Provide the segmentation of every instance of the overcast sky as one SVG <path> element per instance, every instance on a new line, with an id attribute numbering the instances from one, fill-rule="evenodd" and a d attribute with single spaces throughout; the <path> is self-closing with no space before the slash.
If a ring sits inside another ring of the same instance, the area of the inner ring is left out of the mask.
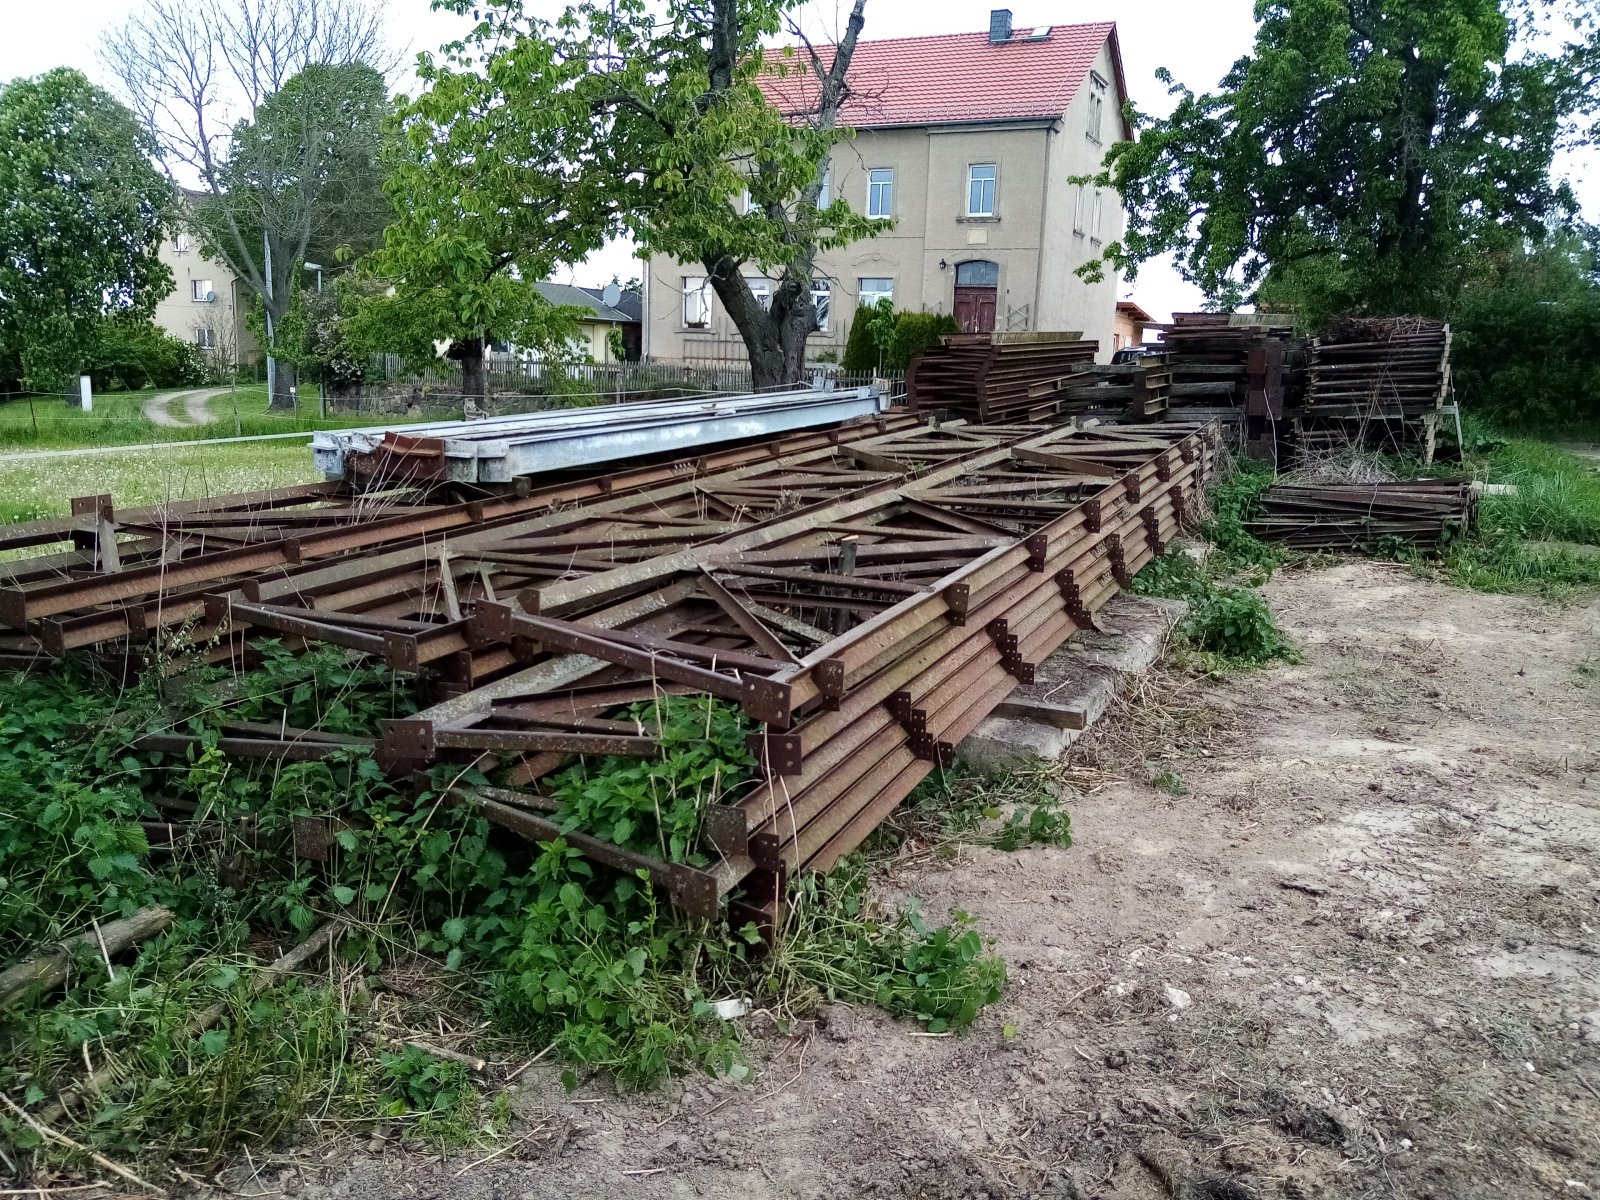
<path id="1" fill-rule="evenodd" d="M 1106 20 L 1117 21 L 1130 91 L 1139 108 L 1162 116 L 1171 103 L 1153 74 L 1162 65 L 1195 90 L 1211 89 L 1236 59 L 1249 51 L 1253 37 L 1252 0 L 1010 0 L 1017 27 Z M 96 50 L 104 30 L 116 25 L 133 6 L 132 0 L 0 0 L 0 80 L 39 73 L 59 65 L 76 66 L 107 87 L 112 83 L 97 61 Z M 864 38 L 882 38 L 986 30 L 989 6 L 934 0 L 869 0 Z M 430 11 L 428 0 L 384 0 L 394 44 L 412 51 L 434 48 L 461 33 L 465 26 L 459 19 Z M 1195 308 L 1201 296 L 1164 263 L 1150 263 L 1123 292 L 1164 321 L 1171 311 Z M 573 272 L 570 281 L 588 285 L 604 284 L 614 272 L 625 278 L 640 273 L 624 245 L 607 249 Z M 829 36 L 840 27 L 848 7 L 825 0 L 810 0 L 804 11 L 804 26 L 813 37 Z M 1590 220 L 1600 220 L 1600 174 L 1590 159 L 1560 164 L 1578 181 Z M 539 4 L 554 14 L 557 4 Z"/>

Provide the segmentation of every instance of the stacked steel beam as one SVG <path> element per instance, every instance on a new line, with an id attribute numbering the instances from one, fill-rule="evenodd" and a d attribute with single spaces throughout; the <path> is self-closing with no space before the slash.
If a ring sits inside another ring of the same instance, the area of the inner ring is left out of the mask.
<path id="1" fill-rule="evenodd" d="M 1400 317 L 1375 319 L 1347 319 L 1335 322 L 1326 335 L 1313 343 L 1309 382 L 1302 411 L 1297 415 L 1297 438 L 1303 449 L 1335 448 L 1352 444 L 1395 446 L 1431 445 L 1438 413 L 1450 389 L 1451 330 L 1445 324 L 1421 318 Z"/>
<path id="2" fill-rule="evenodd" d="M 1284 407 L 1296 407 L 1303 382 L 1304 346 L 1295 338 L 1293 317 L 1273 314 L 1175 313 L 1173 323 L 1162 332 L 1172 371 L 1172 402 L 1175 407 L 1221 408 L 1242 416 L 1251 409 L 1252 390 L 1265 392 L 1260 404 L 1274 406 L 1280 416 Z M 1282 357 L 1270 377 L 1266 358 L 1255 364 L 1251 356 L 1275 348 Z M 1267 407 L 1255 415 L 1269 415 Z"/>
<path id="3" fill-rule="evenodd" d="M 1304 550 L 1367 549 L 1390 537 L 1417 548 L 1434 549 L 1472 529 L 1476 521 L 1476 497 L 1470 479 L 1433 479 L 1405 482 L 1290 485 L 1280 484 L 1265 490 L 1247 527 L 1254 536 Z"/>
<path id="4" fill-rule="evenodd" d="M 564 469 L 745 439 L 766 438 L 799 429 L 824 427 L 885 411 L 888 398 L 872 387 L 846 390 L 819 389 L 668 400 L 556 410 L 473 421 L 456 421 L 406 427 L 319 431 L 311 440 L 316 466 L 327 479 L 386 484 L 396 481 L 493 485 Z"/>
<path id="5" fill-rule="evenodd" d="M 1062 409 L 1054 392 L 1056 382 L 1095 360 L 1098 344 L 1073 333 L 996 333 L 952 335 L 918 353 L 907 369 L 907 405 L 914 411 L 937 412 L 987 423 L 1042 421 L 1058 415 Z"/>
<path id="6" fill-rule="evenodd" d="M 1169 425 L 1086 430 L 926 423 L 894 417 L 727 453 L 709 462 L 609 476 L 469 505 L 361 502 L 323 491 L 271 509 L 228 499 L 181 513 L 138 514 L 136 531 L 101 504 L 73 521 L 16 536 L 70 543 L 73 548 L 16 564 L 0 595 L 0 619 L 38 651 L 97 644 L 136 649 L 139 639 L 187 629 L 193 642 L 243 657 L 263 634 L 295 646 L 329 642 L 416 674 L 421 710 L 387 727 L 373 752 L 398 777 L 446 760 L 496 772 L 498 787 L 463 797 L 501 824 L 533 837 L 552 837 L 561 818 L 538 782 L 578 754 L 655 754 L 651 732 L 624 718 L 627 705 L 666 693 L 712 694 L 740 707 L 762 730 L 751 739 L 761 770 L 748 792 L 704 814 L 705 869 L 669 862 L 569 829 L 568 842 L 598 860 L 646 872 L 685 909 L 709 914 L 737 887 L 738 918 L 773 921 L 787 872 L 828 868 L 861 841 L 1045 657 L 1094 620 L 1094 612 L 1194 515 L 1213 460 L 1215 430 Z M 225 730 L 232 751 L 271 758 L 350 752 L 346 746 L 300 731 L 236 725 Z M 108 521 L 120 547 L 146 539 L 140 563 L 111 563 L 97 547 Z M 220 526 L 226 545 L 205 541 Z"/>

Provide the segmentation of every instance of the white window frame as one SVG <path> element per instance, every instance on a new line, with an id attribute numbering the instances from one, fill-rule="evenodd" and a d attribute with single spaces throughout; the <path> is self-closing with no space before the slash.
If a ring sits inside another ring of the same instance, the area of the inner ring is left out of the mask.
<path id="1" fill-rule="evenodd" d="M 737 211 L 742 214 L 748 214 L 754 210 L 754 202 L 750 190 L 747 186 L 741 193 L 737 206 Z"/>
<path id="2" fill-rule="evenodd" d="M 1086 132 L 1089 139 L 1098 145 L 1103 144 L 1104 132 L 1104 110 L 1109 86 L 1107 81 L 1096 72 L 1090 71 L 1090 89 L 1088 107 L 1088 123 Z"/>
<path id="3" fill-rule="evenodd" d="M 191 247 L 190 242 L 189 235 L 180 231 L 174 237 L 174 252 L 181 255 L 189 253 Z"/>
<path id="4" fill-rule="evenodd" d="M 821 186 L 818 196 L 816 207 L 820 209 L 826 209 L 831 203 L 831 189 L 832 185 L 831 172 L 831 161 L 824 165 L 821 182 Z"/>
<path id="5" fill-rule="evenodd" d="M 890 277 L 860 277 L 858 281 L 858 307 L 874 306 L 879 299 L 888 299 L 892 305 L 894 298 L 894 279 Z M 885 287 L 875 287 L 869 290 L 868 284 L 888 285 Z"/>
<path id="6" fill-rule="evenodd" d="M 770 311 L 772 291 L 772 281 L 766 277 L 745 276 L 745 281 L 763 311 Z"/>
<path id="7" fill-rule="evenodd" d="M 1104 201 L 1104 192 L 1100 189 L 1096 189 L 1093 197 L 1090 236 L 1091 240 L 1098 243 L 1102 241 Z"/>
<path id="8" fill-rule="evenodd" d="M 992 217 L 996 215 L 998 196 L 998 168 L 996 162 L 969 163 L 966 175 L 966 196 L 965 201 L 966 215 L 970 217 Z M 976 208 L 973 203 L 974 185 L 988 184 L 988 203 L 986 208 Z M 990 173 L 986 178 L 976 173 L 985 170 Z"/>
<path id="9" fill-rule="evenodd" d="M 214 280 L 194 278 L 191 281 L 191 298 L 194 303 L 207 303 L 206 294 L 215 295 Z"/>
<path id="10" fill-rule="evenodd" d="M 811 291 L 813 303 L 817 311 L 819 332 L 828 333 L 831 314 L 831 285 L 829 281 L 824 279 L 817 279 L 812 281 Z"/>
<path id="11" fill-rule="evenodd" d="M 894 168 L 871 168 L 868 172 L 868 182 L 866 214 L 871 219 L 893 219 Z"/>
<path id="12" fill-rule="evenodd" d="M 684 276 L 682 280 L 682 302 L 680 312 L 680 318 L 684 329 L 709 329 L 710 325 L 711 308 L 709 282 L 706 277 L 696 276 Z M 698 314 L 698 321 L 691 315 Z"/>
<path id="13" fill-rule="evenodd" d="M 1087 228 L 1085 223 L 1087 199 L 1087 187 L 1082 184 L 1076 184 L 1075 191 L 1072 224 L 1073 233 L 1080 236 L 1085 234 Z"/>
<path id="14" fill-rule="evenodd" d="M 196 344 L 197 348 L 204 351 L 215 351 L 217 347 L 216 329 L 211 326 L 197 326 L 195 330 Z"/>

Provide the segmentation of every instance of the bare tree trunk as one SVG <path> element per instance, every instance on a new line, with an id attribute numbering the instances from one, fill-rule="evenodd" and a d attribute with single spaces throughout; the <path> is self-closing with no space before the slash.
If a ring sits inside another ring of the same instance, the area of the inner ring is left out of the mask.
<path id="1" fill-rule="evenodd" d="M 768 207 L 767 217 L 784 222 L 784 239 L 795 251 L 772 294 L 769 308 L 763 308 L 743 278 L 740 260 L 723 250 L 707 255 L 703 261 L 710 284 L 743 338 L 757 390 L 790 386 L 804 381 L 806 345 L 810 335 L 820 329 L 811 283 L 818 249 L 815 223 L 826 164 L 819 161 L 816 179 L 802 192 L 792 217 L 781 205 Z M 808 118 L 813 128 L 829 132 L 837 129 L 839 108 L 848 95 L 847 74 L 864 21 L 865 0 L 855 0 L 844 33 L 826 64 L 793 23 L 790 31 L 800 36 L 819 90 L 816 110 Z M 713 100 L 732 86 L 741 17 L 737 0 L 714 0 L 711 13 L 711 39 L 707 67 L 708 94 Z"/>
<path id="2" fill-rule="evenodd" d="M 462 372 L 462 396 L 482 400 L 486 397 L 485 338 L 481 337 L 459 339 L 451 345 L 448 356 L 460 364 Z"/>

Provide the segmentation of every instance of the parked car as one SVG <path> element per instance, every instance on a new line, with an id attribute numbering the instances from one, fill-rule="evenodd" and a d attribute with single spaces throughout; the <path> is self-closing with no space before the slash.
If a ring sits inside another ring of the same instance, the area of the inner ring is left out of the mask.
<path id="1" fill-rule="evenodd" d="M 1144 357 L 1161 352 L 1161 347 L 1152 345 L 1141 345 L 1128 347 L 1115 351 L 1111 361 L 1113 365 L 1119 365 L 1133 363 Z"/>

